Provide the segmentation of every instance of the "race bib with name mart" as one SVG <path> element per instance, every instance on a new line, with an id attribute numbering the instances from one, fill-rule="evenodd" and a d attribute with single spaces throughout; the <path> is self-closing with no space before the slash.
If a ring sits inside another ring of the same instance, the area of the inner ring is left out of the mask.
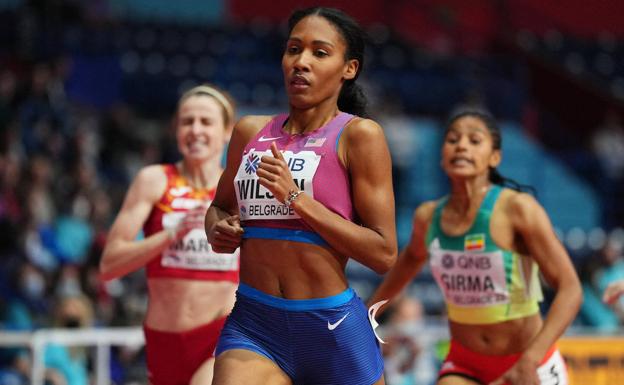
<path id="1" fill-rule="evenodd" d="M 240 220 L 294 219 L 298 219 L 301 217 L 295 213 L 293 209 L 280 202 L 264 187 L 260 185 L 256 172 L 260 164 L 261 156 L 273 156 L 270 150 L 260 152 L 253 149 L 244 155 L 234 181 L 239 208 Z M 289 151 L 282 152 L 297 188 L 314 198 L 313 179 L 320 162 L 321 155 L 311 151 L 303 151 L 296 153 Z"/>
<path id="2" fill-rule="evenodd" d="M 204 229 L 193 229 L 182 239 L 180 239 L 173 243 L 163 252 L 161 260 L 161 265 L 167 267 L 195 270 L 230 271 L 238 270 L 238 249 L 233 253 L 217 253 L 213 251 L 211 246 L 208 241 Z"/>

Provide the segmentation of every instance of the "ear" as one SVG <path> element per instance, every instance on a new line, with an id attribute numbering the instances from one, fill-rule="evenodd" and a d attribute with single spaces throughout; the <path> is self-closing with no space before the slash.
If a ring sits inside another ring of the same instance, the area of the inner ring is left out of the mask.
<path id="1" fill-rule="evenodd" d="M 502 160 L 502 151 L 500 150 L 494 150 L 491 156 L 490 157 L 488 165 L 493 168 L 494 168 L 498 167 Z"/>
<path id="2" fill-rule="evenodd" d="M 358 71 L 359 67 L 359 61 L 356 59 L 351 59 L 346 61 L 343 74 L 343 79 L 345 80 L 349 80 L 353 79 L 356 75 Z"/>

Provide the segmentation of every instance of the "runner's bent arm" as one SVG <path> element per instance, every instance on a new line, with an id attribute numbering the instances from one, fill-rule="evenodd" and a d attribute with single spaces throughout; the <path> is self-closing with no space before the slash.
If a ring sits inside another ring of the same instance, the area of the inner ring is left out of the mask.
<path id="1" fill-rule="evenodd" d="M 514 226 L 514 230 L 519 232 L 531 256 L 537 263 L 548 284 L 556 290 L 556 294 L 547 314 L 543 327 L 531 343 L 524 355 L 538 362 L 544 357 L 548 350 L 557 340 L 575 318 L 582 300 L 582 292 L 578 277 L 567 253 L 563 246 L 554 233 L 551 223 L 545 211 L 533 197 L 527 194 L 517 194 L 512 200 L 510 206 L 512 222 Z"/>
<path id="2" fill-rule="evenodd" d="M 435 206 L 435 202 L 431 201 L 422 204 L 415 210 L 413 218 L 412 231 L 410 239 L 406 247 L 400 252 L 396 263 L 386 275 L 380 285 L 371 297 L 368 302 L 369 307 L 378 302 L 384 300 L 393 300 L 397 298 L 399 294 L 422 269 L 427 259 L 426 234 Z M 379 310 L 386 308 L 388 304 Z"/>
<path id="3" fill-rule="evenodd" d="M 106 245 L 104 249 L 100 263 L 101 279 L 108 280 L 123 276 L 142 267 L 159 254 L 173 242 L 173 238 L 167 230 L 162 230 L 140 241 L 134 240 L 144 224 L 154 205 L 160 198 L 166 186 L 166 179 L 161 166 L 153 165 L 142 169 L 133 181 L 125 197 L 122 207 L 109 232 Z"/>
<path id="4" fill-rule="evenodd" d="M 215 196 L 206 214 L 204 226 L 206 233 L 213 249 L 218 252 L 233 252 L 240 244 L 242 233 L 238 216 L 238 210 L 234 186 L 234 179 L 238 170 L 245 146 L 264 125 L 269 122 L 270 117 L 264 116 L 245 116 L 234 127 L 228 149 L 226 166 L 220 178 Z"/>

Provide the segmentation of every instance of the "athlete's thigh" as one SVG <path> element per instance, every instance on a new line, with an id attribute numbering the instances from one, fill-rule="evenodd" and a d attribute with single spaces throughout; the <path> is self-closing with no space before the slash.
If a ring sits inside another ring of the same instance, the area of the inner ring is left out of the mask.
<path id="1" fill-rule="evenodd" d="M 482 384 L 478 382 L 459 375 L 446 375 L 441 378 L 437 381 L 436 385 L 482 385 Z"/>
<path id="2" fill-rule="evenodd" d="M 207 385 L 211 384 L 213 377 L 215 359 L 216 358 L 212 357 L 207 360 L 196 370 L 191 379 L 190 385 Z"/>
<path id="3" fill-rule="evenodd" d="M 383 374 L 378 381 L 373 384 L 374 385 L 385 385 L 385 380 Z"/>
<path id="4" fill-rule="evenodd" d="M 214 376 L 212 385 L 292 385 L 292 381 L 274 362 L 263 356 L 254 352 L 242 349 L 232 349 L 221 353 L 216 359 L 214 369 Z"/>

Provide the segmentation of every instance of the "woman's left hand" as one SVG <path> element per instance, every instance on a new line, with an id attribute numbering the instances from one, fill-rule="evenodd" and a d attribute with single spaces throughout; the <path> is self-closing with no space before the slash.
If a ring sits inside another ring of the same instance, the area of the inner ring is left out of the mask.
<path id="1" fill-rule="evenodd" d="M 290 191 L 296 191 L 299 190 L 293 180 L 292 175 L 282 154 L 277 148 L 274 141 L 271 146 L 272 157 L 266 155 L 261 157 L 261 161 L 256 173 L 259 178 L 259 182 L 263 187 L 267 188 L 270 192 L 279 202 L 283 203 L 288 197 Z"/>
<path id="2" fill-rule="evenodd" d="M 535 361 L 528 358 L 527 356 L 523 355 L 510 369 L 497 379 L 488 385 L 540 385 L 541 383 L 539 379 L 537 371 L 539 364 Z"/>

